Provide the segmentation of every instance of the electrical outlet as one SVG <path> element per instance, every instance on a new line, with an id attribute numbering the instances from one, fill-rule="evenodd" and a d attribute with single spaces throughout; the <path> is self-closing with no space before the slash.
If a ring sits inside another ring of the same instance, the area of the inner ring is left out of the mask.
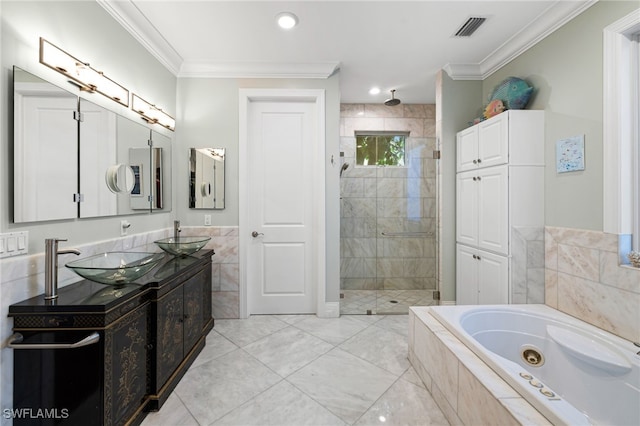
<path id="1" fill-rule="evenodd" d="M 211 215 L 207 214 L 208 215 L 204 215 L 204 225 L 206 226 L 210 226 L 211 224 Z"/>

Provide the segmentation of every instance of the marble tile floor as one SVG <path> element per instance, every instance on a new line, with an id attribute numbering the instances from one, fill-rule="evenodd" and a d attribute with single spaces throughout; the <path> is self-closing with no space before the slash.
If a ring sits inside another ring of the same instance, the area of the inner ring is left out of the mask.
<path id="1" fill-rule="evenodd" d="M 433 300 L 433 290 L 419 289 L 421 290 L 341 290 L 341 294 L 344 296 L 341 301 L 340 308 L 341 314 L 358 315 L 366 315 L 369 310 L 373 314 L 407 314 L 410 306 L 429 306 L 436 305 L 438 302 Z"/>
<path id="2" fill-rule="evenodd" d="M 278 425 L 448 425 L 447 421 L 407 360 L 408 317 L 404 315 L 372 316 L 344 315 L 339 318 L 323 319 L 308 315 L 279 316 L 253 316 L 244 320 L 217 320 L 214 329 L 207 337 L 207 344 L 160 411 L 151 413 L 143 421 L 142 426 L 165 425 Z"/>

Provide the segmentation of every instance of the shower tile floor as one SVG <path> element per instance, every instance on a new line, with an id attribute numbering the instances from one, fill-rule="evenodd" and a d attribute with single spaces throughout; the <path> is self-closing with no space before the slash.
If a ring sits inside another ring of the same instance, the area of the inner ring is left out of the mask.
<path id="1" fill-rule="evenodd" d="M 323 319 L 307 315 L 290 316 L 255 316 L 242 320 L 216 320 L 214 329 L 207 337 L 207 344 L 160 411 L 148 414 L 142 426 L 163 425 L 383 425 L 449 425 L 442 413 L 407 360 L 408 317 L 404 315 L 375 316 L 344 315 L 339 318 Z"/>
<path id="2" fill-rule="evenodd" d="M 340 302 L 340 308 L 341 314 L 367 315 L 368 311 L 372 314 L 407 314 L 410 306 L 430 306 L 437 305 L 437 301 L 433 301 L 433 290 L 341 290 L 342 297 Z"/>

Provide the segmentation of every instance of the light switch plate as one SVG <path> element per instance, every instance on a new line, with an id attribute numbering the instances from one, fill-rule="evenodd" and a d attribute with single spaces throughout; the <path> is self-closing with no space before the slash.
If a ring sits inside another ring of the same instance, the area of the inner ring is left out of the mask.
<path id="1" fill-rule="evenodd" d="M 28 253 L 28 231 L 23 231 L 21 232 L 16 232 L 0 234 L 0 258 L 4 258 L 9 257 L 26 254 Z"/>

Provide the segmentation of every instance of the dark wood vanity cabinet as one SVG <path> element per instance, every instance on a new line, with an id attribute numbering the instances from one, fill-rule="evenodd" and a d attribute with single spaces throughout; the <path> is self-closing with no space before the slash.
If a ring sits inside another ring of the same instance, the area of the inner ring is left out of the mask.
<path id="1" fill-rule="evenodd" d="M 14 318 L 14 412 L 23 414 L 21 419 L 14 415 L 13 424 L 18 425 L 120 425 L 141 423 L 146 411 L 160 408 L 205 344 L 205 336 L 213 327 L 211 303 L 211 250 L 203 250 L 194 256 L 175 258 L 169 256 L 139 284 L 111 287 L 87 281 L 83 281 L 61 288 L 57 302 L 53 304 L 40 296 L 10 306 L 8 315 Z M 84 339 L 91 343 L 75 348 L 58 348 Z"/>
<path id="2" fill-rule="evenodd" d="M 118 289 L 87 282 L 83 282 L 61 289 L 58 304 L 48 305 L 27 304 L 10 306 L 10 314 L 14 320 L 14 336 L 22 336 L 14 345 L 14 382 L 13 397 L 15 414 L 13 421 L 14 425 L 77 425 L 81 424 L 120 425 L 140 416 L 148 394 L 147 374 L 149 366 L 149 322 L 150 304 L 147 294 L 129 286 Z M 94 303 L 90 305 L 74 305 L 68 302 L 72 300 Z M 114 298 L 121 299 L 113 305 Z"/>
<path id="3" fill-rule="evenodd" d="M 204 337 L 213 327 L 211 300 L 211 262 L 193 267 L 183 274 L 157 288 L 152 289 L 152 308 L 151 315 L 153 320 L 151 343 L 153 347 L 151 363 L 151 391 L 148 409 L 159 409 L 204 346 Z M 177 258 L 175 262 L 185 262 L 185 258 Z"/>

